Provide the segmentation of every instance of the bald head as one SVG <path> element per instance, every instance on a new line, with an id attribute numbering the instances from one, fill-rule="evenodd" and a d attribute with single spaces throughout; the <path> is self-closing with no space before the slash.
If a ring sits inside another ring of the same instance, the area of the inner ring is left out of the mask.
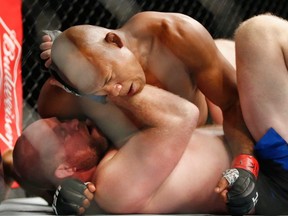
<path id="1" fill-rule="evenodd" d="M 103 47 L 105 43 L 105 36 L 109 29 L 88 25 L 80 25 L 71 27 L 58 36 L 54 42 L 52 47 L 51 54 L 52 60 L 54 64 L 58 67 L 59 71 L 59 76 L 69 85 L 76 89 L 82 93 L 88 93 L 95 87 L 95 83 L 97 83 L 98 78 L 97 69 L 94 64 L 93 59 L 97 54 Z M 98 57 L 100 62 L 102 57 Z"/>
<path id="2" fill-rule="evenodd" d="M 102 27 L 101 27 L 89 25 L 80 25 L 76 26 L 73 26 L 64 31 L 60 36 L 64 36 L 72 42 L 76 46 L 80 48 L 87 49 L 92 45 L 99 42 L 104 41 L 105 37 L 105 36 L 109 31 L 110 30 Z"/>
<path id="3" fill-rule="evenodd" d="M 54 176 L 54 172 L 56 168 L 61 161 L 61 151 L 60 144 L 53 135 L 50 128 L 47 124 L 46 121 L 41 119 L 33 123 L 26 128 L 23 132 L 21 136 L 17 140 L 13 152 L 13 163 L 15 171 L 20 178 L 22 180 L 34 186 L 47 189 L 49 188 L 53 188 L 55 183 Z"/>

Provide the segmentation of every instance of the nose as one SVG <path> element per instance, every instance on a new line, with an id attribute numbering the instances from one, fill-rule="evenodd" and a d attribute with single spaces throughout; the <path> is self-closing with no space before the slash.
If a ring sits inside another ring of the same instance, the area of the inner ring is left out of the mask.
<path id="1" fill-rule="evenodd" d="M 116 84 L 112 84 L 105 87 L 105 91 L 106 91 L 108 95 L 114 96 L 118 96 L 119 95 L 122 88 L 122 85 L 117 83 Z"/>

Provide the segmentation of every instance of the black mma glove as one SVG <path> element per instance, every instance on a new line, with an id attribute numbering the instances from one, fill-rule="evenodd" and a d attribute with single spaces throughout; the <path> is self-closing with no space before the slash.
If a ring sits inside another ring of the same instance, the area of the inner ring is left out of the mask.
<path id="1" fill-rule="evenodd" d="M 67 179 L 62 182 L 62 183 L 57 189 L 54 195 L 52 207 L 55 214 L 58 215 L 77 215 L 78 211 L 86 197 L 84 194 L 84 190 L 88 187 L 82 182 L 76 179 Z"/>
<path id="2" fill-rule="evenodd" d="M 259 170 L 259 166 L 257 160 L 253 156 L 249 155 L 242 154 L 235 158 L 233 162 L 233 169 L 226 170 L 223 175 L 229 183 L 230 187 L 227 194 L 227 199 L 228 201 L 227 206 L 228 210 L 231 215 L 243 215 L 248 213 L 254 208 L 257 203 L 258 199 L 258 194 L 256 186 L 256 182 L 258 175 Z"/>

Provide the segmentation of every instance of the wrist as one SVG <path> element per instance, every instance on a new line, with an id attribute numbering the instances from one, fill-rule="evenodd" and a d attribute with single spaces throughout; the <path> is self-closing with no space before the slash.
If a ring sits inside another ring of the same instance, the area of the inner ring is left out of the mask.
<path id="1" fill-rule="evenodd" d="M 234 168 L 238 168 L 246 170 L 252 173 L 256 178 L 257 179 L 259 171 L 259 166 L 258 162 L 255 157 L 251 156 L 253 155 L 243 154 L 239 154 L 241 155 L 236 156 L 233 161 L 232 166 Z"/>

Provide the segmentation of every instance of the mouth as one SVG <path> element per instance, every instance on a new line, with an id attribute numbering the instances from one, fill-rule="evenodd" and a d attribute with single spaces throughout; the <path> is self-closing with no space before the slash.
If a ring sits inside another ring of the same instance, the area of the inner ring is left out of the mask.
<path id="1" fill-rule="evenodd" d="M 129 90 L 127 94 L 127 96 L 133 96 L 136 92 L 136 88 L 134 84 L 132 82 L 129 89 Z"/>

